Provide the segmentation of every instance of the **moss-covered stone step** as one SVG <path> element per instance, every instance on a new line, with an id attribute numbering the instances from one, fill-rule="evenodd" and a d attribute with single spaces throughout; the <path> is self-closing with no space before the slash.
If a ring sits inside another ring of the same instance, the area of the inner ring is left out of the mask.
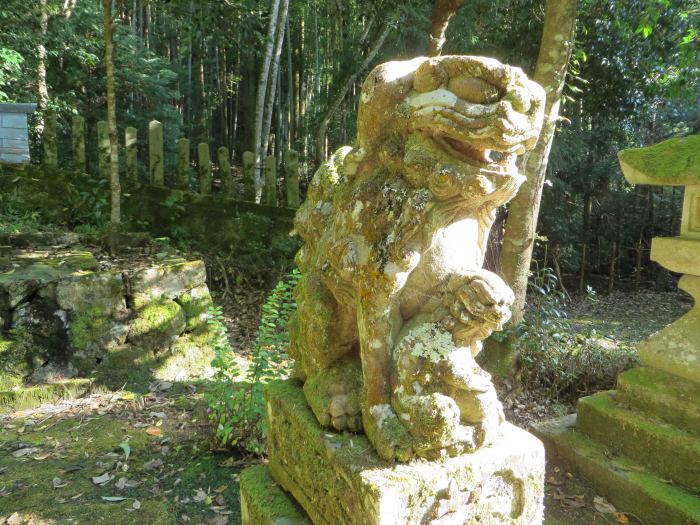
<path id="1" fill-rule="evenodd" d="M 0 414 L 7 413 L 19 410 L 34 408 L 46 403 L 53 403 L 67 399 L 74 399 L 95 391 L 97 387 L 92 382 L 90 379 L 82 378 L 77 379 L 71 379 L 33 386 L 17 388 L 12 390 L 0 391 Z"/>
<path id="2" fill-rule="evenodd" d="M 532 430 L 544 443 L 547 453 L 547 461 L 577 473 L 594 484 L 598 492 L 614 504 L 618 509 L 633 513 L 643 519 L 646 524 L 671 525 L 700 525 L 700 498 L 695 496 L 649 472 L 635 462 L 623 456 L 616 456 L 607 448 L 574 429 L 576 425 L 576 414 L 536 424 Z"/>
<path id="3" fill-rule="evenodd" d="M 247 468 L 240 473 L 240 491 L 241 519 L 242 525 L 312 525 L 305 513 L 290 495 L 283 490 L 273 479 L 269 470 L 265 465 L 259 464 Z"/>
<path id="4" fill-rule="evenodd" d="M 673 375 L 648 367 L 637 367 L 619 375 L 617 381 L 617 402 L 654 416 L 685 430 L 700 434 L 700 384 L 694 383 Z"/>
<path id="5" fill-rule="evenodd" d="M 615 398 L 615 391 L 599 393 L 579 400 L 577 409 L 578 413 L 577 430 L 598 442 L 646 466 L 663 478 L 668 479 L 685 487 L 696 493 L 700 491 L 700 440 L 696 435 L 685 432 L 672 425 L 655 419 L 651 419 L 641 412 L 628 410 L 617 405 Z"/>

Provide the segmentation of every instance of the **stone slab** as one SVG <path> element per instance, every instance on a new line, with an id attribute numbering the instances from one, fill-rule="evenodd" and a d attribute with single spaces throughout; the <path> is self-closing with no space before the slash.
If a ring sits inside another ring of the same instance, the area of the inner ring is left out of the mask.
<path id="1" fill-rule="evenodd" d="M 634 409 L 641 410 L 650 415 L 694 433 L 700 435 L 700 384 L 648 367 L 638 367 L 618 375 L 616 391 L 618 402 Z"/>
<path id="2" fill-rule="evenodd" d="M 670 270 L 679 273 L 693 275 L 700 275 L 700 239 L 681 237 L 656 237 L 652 239 L 650 258 L 661 265 Z"/>
<path id="3" fill-rule="evenodd" d="M 245 468 L 240 475 L 240 489 L 241 521 L 242 525 L 311 525 L 311 523 L 303 510 L 298 505 L 295 500 L 278 485 L 272 477 L 268 467 L 260 464 Z"/>
<path id="4" fill-rule="evenodd" d="M 615 450 L 673 482 L 686 487 L 693 492 L 700 492 L 700 438 L 667 423 L 647 417 L 644 413 L 625 409 L 618 406 L 615 400 L 615 391 L 599 393 L 579 399 L 577 410 L 578 414 L 576 429 L 598 442 Z"/>
<path id="5" fill-rule="evenodd" d="M 275 480 L 294 496 L 316 525 L 400 525 L 428 524 L 532 525 L 541 523 L 543 507 L 544 451 L 541 443 L 533 435 L 506 423 L 501 434 L 494 444 L 474 453 L 430 462 L 422 460 L 406 464 L 390 464 L 379 459 L 367 439 L 361 435 L 326 431 L 319 426 L 304 397 L 301 385 L 293 381 L 271 383 L 267 389 L 269 427 L 268 436 L 269 467 Z"/>
<path id="6" fill-rule="evenodd" d="M 532 430 L 544 443 L 547 450 L 547 461 L 577 473 L 594 484 L 598 493 L 605 497 L 619 509 L 639 516 L 646 524 L 671 525 L 700 525 L 700 499 L 676 486 L 665 481 L 624 456 L 614 455 L 609 449 L 574 430 L 576 423 L 576 414 L 536 424 Z"/>
<path id="7" fill-rule="evenodd" d="M 684 275 L 679 282 L 679 287 L 692 295 L 695 299 L 696 305 L 682 317 L 654 334 L 646 340 L 641 342 L 637 346 L 641 360 L 649 366 L 680 377 L 696 383 L 700 383 L 700 308 L 697 303 L 700 296 L 700 277 L 693 275 Z"/>
<path id="8" fill-rule="evenodd" d="M 691 135 L 686 137 L 675 137 L 647 147 L 627 149 L 618 152 L 618 158 L 624 175 L 627 180 L 634 184 L 669 185 L 691 185 L 700 183 L 700 135 Z"/>

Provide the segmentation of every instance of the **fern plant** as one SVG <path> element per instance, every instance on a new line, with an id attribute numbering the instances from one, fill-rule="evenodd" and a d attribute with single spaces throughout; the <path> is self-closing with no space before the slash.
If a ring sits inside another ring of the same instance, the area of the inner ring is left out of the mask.
<path id="1" fill-rule="evenodd" d="M 264 303 L 252 360 L 244 371 L 236 359 L 235 353 L 228 340 L 220 306 L 212 309 L 209 322 L 216 335 L 215 356 L 212 365 L 215 370 L 213 386 L 207 391 L 206 398 L 209 408 L 210 423 L 214 426 L 217 446 L 241 448 L 255 454 L 261 454 L 265 451 L 264 438 L 267 428 L 265 412 L 264 387 L 270 380 L 287 377 L 291 368 L 287 352 L 289 341 L 287 326 L 290 316 L 296 307 L 293 296 L 293 291 L 301 275 L 295 270 L 292 274 L 279 281 Z"/>

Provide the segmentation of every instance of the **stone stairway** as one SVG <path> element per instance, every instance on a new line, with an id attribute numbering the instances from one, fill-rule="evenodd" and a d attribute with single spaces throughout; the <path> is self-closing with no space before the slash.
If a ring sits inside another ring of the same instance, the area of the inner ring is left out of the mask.
<path id="1" fill-rule="evenodd" d="M 534 431 L 545 443 L 549 461 L 558 461 L 591 481 L 598 492 L 622 510 L 633 513 L 647 525 L 700 525 L 700 158 L 699 154 L 700 134 L 688 137 L 671 139 L 651 147 L 620 151 L 619 158 L 625 176 L 631 183 L 685 186 L 683 212 L 679 237 L 653 238 L 650 258 L 671 271 L 684 274 L 678 285 L 695 299 L 695 307 L 679 319 L 638 345 L 639 355 L 645 366 L 629 370 L 618 377 L 616 390 L 579 399 L 577 414 L 539 424 Z"/>
<path id="2" fill-rule="evenodd" d="M 620 374 L 617 391 L 602 392 L 579 400 L 577 414 L 542 423 L 533 432 L 544 441 L 551 461 L 555 460 L 578 472 L 593 483 L 597 490 L 619 508 L 641 517 L 647 525 L 679 525 L 700 524 L 700 441 L 699 437 L 700 415 L 698 408 L 700 385 L 676 376 L 645 367 L 641 367 Z"/>

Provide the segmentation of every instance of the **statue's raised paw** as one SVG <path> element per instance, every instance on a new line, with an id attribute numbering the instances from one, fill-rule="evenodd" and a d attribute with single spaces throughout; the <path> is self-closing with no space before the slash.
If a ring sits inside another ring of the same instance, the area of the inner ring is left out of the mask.
<path id="1" fill-rule="evenodd" d="M 410 460 L 413 456 L 413 440 L 407 429 L 400 421 L 393 408 L 388 404 L 380 404 L 369 408 L 363 417 L 363 424 L 365 433 L 380 457 L 385 460 L 405 462 Z"/>

